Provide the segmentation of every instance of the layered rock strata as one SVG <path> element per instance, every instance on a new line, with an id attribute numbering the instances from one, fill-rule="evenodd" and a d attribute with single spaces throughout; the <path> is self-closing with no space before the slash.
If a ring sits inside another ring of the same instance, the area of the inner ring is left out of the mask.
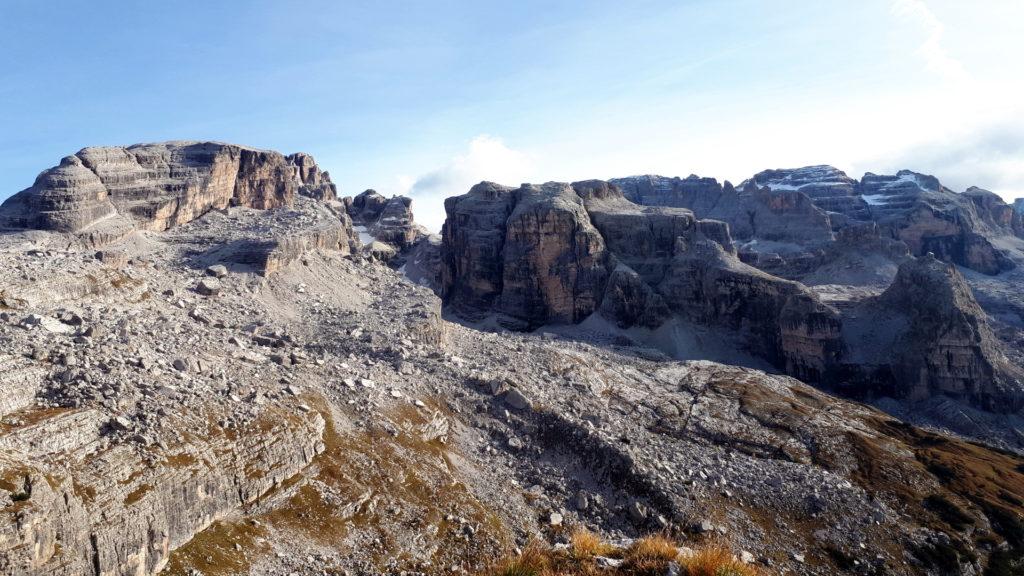
<path id="1" fill-rule="evenodd" d="M 78 574 L 124 575 L 157 573 L 167 562 L 170 553 L 215 521 L 254 501 L 310 463 L 323 448 L 324 420 L 318 414 L 304 415 L 296 409 L 274 410 L 267 408 L 254 430 L 222 431 L 211 421 L 178 422 L 175 429 L 200 433 L 182 443 L 166 440 L 172 446 L 147 454 L 136 450 L 128 443 L 107 448 L 103 432 L 109 426 L 96 411 L 66 411 L 31 419 L 32 423 L 0 435 L 0 466 L 5 472 L 4 480 L 26 498 L 2 513 L 18 517 L 18 521 L 0 523 L 0 572 L 11 574 L 73 575 Z M 6 461 L 12 453 L 20 455 L 17 462 Z"/>

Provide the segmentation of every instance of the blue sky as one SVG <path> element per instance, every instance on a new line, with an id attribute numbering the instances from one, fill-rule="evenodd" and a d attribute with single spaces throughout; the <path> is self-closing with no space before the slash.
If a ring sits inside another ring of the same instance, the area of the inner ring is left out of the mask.
<path id="1" fill-rule="evenodd" d="M 0 0 L 0 199 L 30 185 L 37 173 L 83 147 L 179 139 L 213 139 L 290 152 L 311 152 L 347 195 L 369 188 L 413 195 L 420 219 L 437 226 L 440 198 L 460 193 L 481 178 L 507 183 L 611 177 L 638 173 L 697 174 L 738 181 L 763 168 L 832 163 L 855 176 L 907 167 L 934 174 L 957 190 L 976 183 L 1009 197 L 1024 196 L 1024 83 L 1019 67 L 1024 58 L 1024 3 L 1013 0 L 869 0 L 854 2 L 785 0 L 518 2 L 283 2 L 179 1 L 145 2 Z"/>

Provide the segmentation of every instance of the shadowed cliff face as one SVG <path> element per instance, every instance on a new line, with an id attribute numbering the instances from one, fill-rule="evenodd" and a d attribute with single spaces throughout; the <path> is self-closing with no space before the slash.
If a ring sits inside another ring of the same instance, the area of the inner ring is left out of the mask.
<path id="1" fill-rule="evenodd" d="M 877 383 L 883 393 L 897 397 L 918 400 L 939 394 L 963 400 L 990 411 L 1013 412 L 1024 406 L 1021 392 L 1024 372 L 1006 358 L 1001 344 L 994 335 L 982 310 L 961 274 L 954 267 L 930 255 L 904 263 L 891 286 L 878 297 L 867 300 L 849 314 L 844 335 L 851 349 L 856 350 L 854 370 L 864 373 L 883 367 Z"/>
<path id="2" fill-rule="evenodd" d="M 467 318 L 479 319 L 492 311 L 506 327 L 530 330 L 549 323 L 578 323 L 596 311 L 623 328 L 634 326 L 657 327 L 673 315 L 734 332 L 745 347 L 782 369 L 811 380 L 819 380 L 840 350 L 838 312 L 821 303 L 801 284 L 773 277 L 740 262 L 734 252 L 727 224 L 695 218 L 692 212 L 681 208 L 640 206 L 626 200 L 618 188 L 598 180 L 568 184 L 551 183 L 512 189 L 484 182 L 465 195 L 446 201 L 448 218 L 443 230 L 444 278 L 442 291 L 448 306 Z"/>
<path id="3" fill-rule="evenodd" d="M 846 246 L 865 246 L 906 260 L 891 287 L 880 297 L 870 299 L 842 314 L 800 283 L 776 277 L 744 263 L 737 256 L 727 224 L 712 220 L 698 220 L 689 209 L 660 206 L 641 206 L 628 200 L 617 186 L 598 180 L 571 184 L 525 185 L 517 189 L 482 182 L 463 196 L 448 199 L 443 234 L 442 292 L 448 307 L 463 317 L 478 321 L 493 313 L 506 328 L 531 330 L 545 324 L 578 323 L 595 312 L 622 328 L 656 328 L 671 318 L 681 318 L 726 334 L 743 348 L 789 374 L 805 380 L 838 387 L 859 396 L 882 394 L 915 401 L 943 394 L 991 411 L 1012 412 L 1021 408 L 1023 395 L 1020 369 L 1008 362 L 971 292 L 955 269 L 932 258 L 911 259 L 879 236 L 878 227 L 870 223 L 846 226 L 841 235 Z M 749 194 L 769 206 L 781 193 L 747 186 Z M 793 209 L 806 210 L 807 195 L 802 202 L 778 201 L 775 215 Z M 682 184 L 676 188 L 679 195 L 691 194 Z M 694 186 L 709 187 L 707 182 L 688 182 Z"/>

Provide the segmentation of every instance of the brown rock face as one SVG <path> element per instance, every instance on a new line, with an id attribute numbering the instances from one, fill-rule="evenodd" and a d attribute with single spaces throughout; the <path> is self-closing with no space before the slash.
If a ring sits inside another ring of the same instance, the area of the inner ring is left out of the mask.
<path id="1" fill-rule="evenodd" d="M 514 327 L 533 328 L 546 323 L 570 323 L 580 321 L 597 309 L 607 276 L 605 246 L 601 236 L 590 222 L 582 200 L 568 184 L 550 183 L 539 186 L 529 185 L 514 189 L 490 183 L 480 183 L 466 195 L 446 200 L 447 221 L 442 231 L 444 270 L 442 274 L 442 292 L 446 300 L 465 313 L 494 310 L 505 315 L 504 321 Z"/>
<path id="2" fill-rule="evenodd" d="M 499 310 L 510 316 L 523 316 L 532 327 L 545 323 L 571 323 L 581 321 L 598 307 L 607 276 L 605 244 L 602 237 L 590 222 L 582 201 L 568 184 L 548 183 L 540 186 L 524 186 L 515 191 L 516 203 L 507 221 L 503 254 L 502 291 Z"/>
<path id="3" fill-rule="evenodd" d="M 33 186 L 15 195 L 0 207 L 0 226 L 76 233 L 94 244 L 106 243 L 133 229 L 164 230 L 193 220 L 209 211 L 234 205 L 262 209 L 291 205 L 300 187 L 313 197 L 328 198 L 333 191 L 333 186 L 308 155 L 300 154 L 287 158 L 279 153 L 214 142 L 169 142 L 121 147 L 86 148 L 62 161 L 60 165 L 43 172 Z"/>

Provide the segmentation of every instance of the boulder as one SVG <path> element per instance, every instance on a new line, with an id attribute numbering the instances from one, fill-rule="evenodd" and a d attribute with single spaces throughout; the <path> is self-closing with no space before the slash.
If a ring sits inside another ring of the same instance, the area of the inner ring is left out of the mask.
<path id="1" fill-rule="evenodd" d="M 215 296 L 219 294 L 221 290 L 221 285 L 219 281 L 213 278 L 204 278 L 197 284 L 196 291 L 200 294 L 207 296 Z"/>

